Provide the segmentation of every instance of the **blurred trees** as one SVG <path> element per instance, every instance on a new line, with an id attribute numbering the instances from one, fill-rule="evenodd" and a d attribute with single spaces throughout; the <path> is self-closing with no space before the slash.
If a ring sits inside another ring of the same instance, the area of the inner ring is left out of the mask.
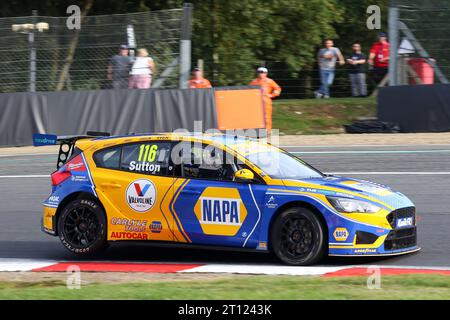
<path id="1" fill-rule="evenodd" d="M 246 84 L 254 75 L 255 68 L 259 65 L 267 65 L 271 70 L 271 76 L 277 79 L 288 88 L 293 83 L 304 88 L 306 94 L 310 91 L 317 75 L 315 64 L 317 50 L 325 38 L 333 38 L 345 55 L 351 53 L 351 42 L 358 40 L 362 42 L 364 53 L 368 52 L 370 43 L 374 40 L 378 31 L 366 29 L 366 10 L 369 5 L 376 4 L 380 5 L 382 10 L 383 26 L 386 26 L 388 0 L 266 0 L 190 0 L 194 5 L 193 38 L 193 65 L 199 59 L 204 59 L 206 75 L 212 79 L 216 85 Z M 29 16 L 34 8 L 39 10 L 39 15 L 56 16 L 65 16 L 67 6 L 74 4 L 84 7 L 85 0 L 11 0 L 0 2 L 0 16 Z M 184 1 L 180 0 L 94 0 L 90 15 L 121 13 L 174 8 L 180 8 Z"/>

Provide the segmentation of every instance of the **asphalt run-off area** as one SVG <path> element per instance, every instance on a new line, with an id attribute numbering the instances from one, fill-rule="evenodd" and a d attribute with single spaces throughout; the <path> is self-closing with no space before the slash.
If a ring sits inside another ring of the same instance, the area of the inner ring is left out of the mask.
<path id="1" fill-rule="evenodd" d="M 416 204 L 418 217 L 418 243 L 422 249 L 419 253 L 401 256 L 380 258 L 328 258 L 322 266 L 365 265 L 442 267 L 450 267 L 450 205 L 450 145 L 414 145 L 399 146 L 322 146 L 318 147 L 282 146 L 287 150 L 306 161 L 323 172 L 367 180 L 385 184 L 407 195 Z M 81 260 L 63 248 L 58 238 L 44 234 L 40 229 L 40 220 L 42 213 L 42 202 L 50 193 L 50 180 L 49 175 L 55 168 L 56 154 L 32 155 L 0 155 L 0 260 L 17 259 L 32 259 L 62 261 Z M 149 263 L 176 263 L 201 264 L 266 266 L 281 267 L 280 263 L 271 254 L 156 246 L 151 244 L 125 243 L 114 244 L 103 254 L 95 257 L 95 261 L 112 261 L 130 263 L 142 262 Z"/>

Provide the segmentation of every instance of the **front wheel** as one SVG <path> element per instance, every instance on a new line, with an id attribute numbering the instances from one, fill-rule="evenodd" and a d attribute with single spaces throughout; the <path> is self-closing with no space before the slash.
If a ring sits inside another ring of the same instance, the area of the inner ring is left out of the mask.
<path id="1" fill-rule="evenodd" d="M 104 211 L 97 202 L 90 199 L 78 199 L 69 203 L 63 210 L 58 220 L 58 231 L 59 237 L 63 245 L 71 252 L 80 255 L 90 255 L 101 251 L 107 246 L 106 235 L 106 220 Z"/>
<path id="2" fill-rule="evenodd" d="M 325 228 L 318 216 L 308 209 L 300 207 L 294 207 L 286 210 L 279 215 L 274 222 L 271 231 L 271 244 L 274 254 L 283 262 L 290 265 L 310 265 L 316 263 L 325 256 L 327 246 L 325 240 Z"/>

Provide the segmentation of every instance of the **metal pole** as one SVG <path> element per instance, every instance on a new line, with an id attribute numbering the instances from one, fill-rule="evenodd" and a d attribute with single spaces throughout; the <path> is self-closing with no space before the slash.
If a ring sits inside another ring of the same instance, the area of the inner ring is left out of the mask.
<path id="1" fill-rule="evenodd" d="M 188 88 L 188 84 L 190 71 L 191 67 L 191 41 L 192 19 L 193 5 L 190 3 L 185 3 L 183 6 L 183 13 L 181 30 L 180 51 L 180 69 L 179 86 L 182 90 Z"/>
<path id="2" fill-rule="evenodd" d="M 397 61 L 398 55 L 397 55 L 399 44 L 399 30 L 398 26 L 399 18 L 399 10 L 397 6 L 397 0 L 391 0 L 389 5 L 388 20 L 388 33 L 390 46 L 389 69 L 389 86 L 393 86 L 397 85 L 397 71 L 398 59 Z"/>
<path id="3" fill-rule="evenodd" d="M 35 37 L 35 32 L 33 27 L 33 30 L 29 31 L 28 35 L 28 39 L 30 47 L 30 63 L 29 70 L 30 74 L 29 79 L 30 82 L 29 87 L 29 91 L 31 92 L 35 92 L 36 90 L 36 58 Z M 37 10 L 33 10 L 32 13 L 33 18 L 32 19 L 33 25 L 37 24 L 36 23 L 36 18 L 38 14 Z"/>

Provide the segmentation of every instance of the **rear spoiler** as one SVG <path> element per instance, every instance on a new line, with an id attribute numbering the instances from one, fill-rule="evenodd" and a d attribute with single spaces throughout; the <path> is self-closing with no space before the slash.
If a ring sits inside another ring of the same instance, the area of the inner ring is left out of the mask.
<path id="1" fill-rule="evenodd" d="M 37 146 L 60 145 L 58 154 L 57 169 L 64 165 L 73 153 L 75 142 L 80 139 L 110 136 L 110 133 L 102 132 L 97 132 L 89 131 L 84 135 L 59 136 L 52 134 L 33 134 L 33 146 Z"/>

